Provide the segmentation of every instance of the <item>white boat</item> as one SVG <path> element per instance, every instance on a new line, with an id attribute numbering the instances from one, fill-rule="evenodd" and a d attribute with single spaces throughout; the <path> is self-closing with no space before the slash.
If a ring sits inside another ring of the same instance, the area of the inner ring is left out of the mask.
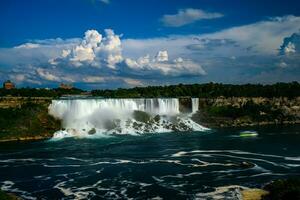
<path id="1" fill-rule="evenodd" d="M 248 131 L 241 131 L 240 134 L 241 137 L 254 137 L 258 135 L 259 134 L 255 131 L 250 131 L 246 130 Z"/>

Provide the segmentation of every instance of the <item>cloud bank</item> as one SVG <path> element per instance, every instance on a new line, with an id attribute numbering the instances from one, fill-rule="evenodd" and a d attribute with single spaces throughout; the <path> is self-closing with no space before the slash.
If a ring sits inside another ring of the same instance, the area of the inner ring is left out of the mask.
<path id="1" fill-rule="evenodd" d="M 35 40 L 10 48 L 0 48 L 0 76 L 3 80 L 11 79 L 21 86 L 33 85 L 42 87 L 46 86 L 55 87 L 61 82 L 73 83 L 85 88 L 105 88 L 128 87 L 146 85 L 154 85 L 179 83 L 210 82 L 243 83 L 252 82 L 269 83 L 279 81 L 300 81 L 300 71 L 299 67 L 300 59 L 300 17 L 294 16 L 285 16 L 281 17 L 271 18 L 251 24 L 226 29 L 216 32 L 205 34 L 181 35 L 173 35 L 165 37 L 142 39 L 123 38 L 111 29 L 100 30 L 87 30 L 81 38 Z"/>

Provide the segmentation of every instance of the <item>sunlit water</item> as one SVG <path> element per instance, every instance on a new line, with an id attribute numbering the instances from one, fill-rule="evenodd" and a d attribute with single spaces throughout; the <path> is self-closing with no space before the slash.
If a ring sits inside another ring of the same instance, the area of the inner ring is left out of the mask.
<path id="1" fill-rule="evenodd" d="M 300 175 L 300 150 L 299 146 L 300 140 L 299 126 L 286 127 L 252 128 L 258 132 L 258 136 L 248 137 L 240 137 L 240 130 L 234 129 L 227 129 L 215 131 L 174 133 L 147 134 L 139 136 L 121 135 L 95 139 L 81 139 L 67 138 L 56 141 L 24 142 L 16 143 L 0 143 L 0 185 L 2 190 L 14 193 L 26 199 L 125 199 L 129 198 L 140 199 L 210 199 L 222 198 L 235 199 L 240 199 L 239 190 L 244 187 L 259 187 L 273 179 L 283 178 Z M 247 165 L 240 164 L 247 161 Z"/>

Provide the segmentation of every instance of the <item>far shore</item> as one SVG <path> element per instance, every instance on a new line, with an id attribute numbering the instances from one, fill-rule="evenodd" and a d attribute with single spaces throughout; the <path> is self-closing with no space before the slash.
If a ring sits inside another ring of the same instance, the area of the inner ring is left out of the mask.
<path id="1" fill-rule="evenodd" d="M 300 97 L 273 97 L 269 98 L 265 97 L 226 97 L 222 96 L 213 98 L 199 98 L 199 111 L 194 114 L 191 119 L 197 123 L 209 128 L 217 129 L 222 128 L 249 128 L 257 126 L 260 127 L 276 125 L 293 125 L 300 124 Z M 57 99 L 57 97 L 21 97 L 5 96 L 0 98 L 0 142 L 21 141 L 31 141 L 49 139 L 57 131 L 61 129 L 61 122 L 49 115 L 48 108 L 53 99 Z M 185 112 L 192 109 L 192 101 L 190 97 L 179 97 L 179 111 Z"/>

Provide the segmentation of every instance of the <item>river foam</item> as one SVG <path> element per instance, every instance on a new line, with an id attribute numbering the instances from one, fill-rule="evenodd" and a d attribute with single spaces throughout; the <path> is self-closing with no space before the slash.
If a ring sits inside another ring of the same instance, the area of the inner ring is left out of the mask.
<path id="1" fill-rule="evenodd" d="M 63 99 L 53 100 L 49 108 L 49 114 L 62 121 L 63 130 L 58 131 L 54 134 L 54 138 L 77 137 L 102 137 L 114 134 L 131 134 L 156 133 L 176 131 L 204 131 L 208 129 L 195 122 L 190 118 L 192 114 L 198 111 L 199 105 L 199 101 L 196 97 L 191 99 L 191 108 L 189 113 L 182 113 L 180 110 L 179 98 L 140 98 L 138 99 Z"/>

